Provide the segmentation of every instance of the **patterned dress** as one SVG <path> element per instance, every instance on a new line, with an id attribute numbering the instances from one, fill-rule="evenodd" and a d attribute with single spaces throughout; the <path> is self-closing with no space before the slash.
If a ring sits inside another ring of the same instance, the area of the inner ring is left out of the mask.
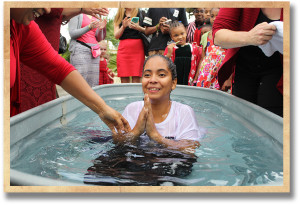
<path id="1" fill-rule="evenodd" d="M 197 81 L 197 85 L 198 87 L 202 87 L 216 89 L 220 89 L 220 88 L 217 77 L 219 69 L 225 56 L 225 49 L 222 48 L 213 44 L 213 40 L 207 37 L 206 51 L 205 56 L 200 66 L 199 76 Z"/>

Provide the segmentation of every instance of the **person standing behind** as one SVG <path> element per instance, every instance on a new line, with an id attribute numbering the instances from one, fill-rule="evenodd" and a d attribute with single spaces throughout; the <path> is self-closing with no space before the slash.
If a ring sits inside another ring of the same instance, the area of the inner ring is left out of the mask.
<path id="1" fill-rule="evenodd" d="M 56 86 L 49 79 L 42 75 L 33 68 L 27 66 L 20 62 L 20 79 L 21 77 L 20 84 L 20 112 L 23 112 L 32 108 L 50 101 L 56 99 Z M 45 14 L 35 19 L 35 21 L 53 48 L 58 52 L 59 48 L 60 30 L 62 22 L 66 21 L 75 16 L 82 13 L 93 15 L 99 14 L 100 15 L 108 15 L 108 9 L 96 8 L 52 8 L 50 14 Z"/>
<path id="2" fill-rule="evenodd" d="M 192 86 L 195 76 L 195 74 L 198 69 L 199 63 L 201 58 L 200 51 L 198 46 L 194 44 L 186 43 L 186 30 L 183 24 L 177 21 L 173 21 L 170 26 L 170 35 L 174 43 L 169 44 L 165 50 L 164 55 L 169 58 L 174 62 L 176 66 L 177 76 L 177 80 L 178 84 L 187 85 Z"/>
<path id="3" fill-rule="evenodd" d="M 206 25 L 210 25 L 210 19 L 211 9 L 209 8 L 203 8 L 204 21 L 203 25 L 202 25 L 195 30 L 194 35 L 194 43 L 195 41 L 197 45 L 200 46 L 201 38 L 201 37 L 204 32 L 202 30 L 203 26 Z"/>
<path id="4" fill-rule="evenodd" d="M 193 43 L 194 41 L 194 36 L 195 30 L 199 27 L 203 25 L 204 21 L 204 9 L 202 8 L 194 8 L 194 9 L 193 13 L 195 17 L 195 21 L 189 23 L 187 30 L 187 42 L 189 43 Z"/>
<path id="5" fill-rule="evenodd" d="M 265 55 L 259 46 L 267 44 L 277 32 L 277 27 L 270 22 L 280 21 L 276 23 L 283 23 L 283 9 L 279 8 L 221 8 L 213 26 L 213 30 L 214 44 L 228 49 L 223 63 L 218 73 L 218 78 L 220 86 L 234 73 L 232 93 L 236 96 L 258 105 L 280 116 L 283 116 L 283 97 L 282 93 L 283 85 L 282 78 L 283 73 L 282 54 L 277 51 L 269 57 Z"/>
<path id="6" fill-rule="evenodd" d="M 97 47 L 99 42 L 105 38 L 106 34 L 106 20 L 100 20 L 96 18 L 89 15 L 84 14 L 80 14 L 72 18 L 69 23 L 69 32 L 71 39 L 69 49 L 70 53 L 70 62 L 80 73 L 88 83 L 91 87 L 99 85 L 99 66 L 100 58 L 97 54 L 93 56 L 91 47 Z M 99 55 L 100 53 L 100 50 L 98 46 Z"/>
<path id="7" fill-rule="evenodd" d="M 168 20 L 175 21 L 175 20 L 180 21 L 181 21 L 186 28 L 188 25 L 187 19 L 186 16 L 186 9 L 184 8 L 149 8 L 149 9 L 143 22 L 143 26 L 146 26 L 146 32 L 145 30 L 146 35 L 148 35 L 152 34 L 152 38 L 149 47 L 149 56 L 151 55 L 158 54 L 163 55 L 166 47 L 167 47 L 168 43 L 171 39 L 169 33 L 169 25 L 164 23 Z"/>
<path id="8" fill-rule="evenodd" d="M 202 87 L 214 89 L 220 89 L 217 77 L 218 71 L 220 67 L 225 56 L 225 49 L 222 48 L 218 46 L 214 45 L 212 37 L 211 25 L 213 25 L 215 19 L 218 14 L 219 10 L 219 8 L 212 8 L 211 10 L 210 23 L 210 31 L 209 31 L 202 35 L 201 39 L 201 43 L 200 43 L 203 49 L 202 53 L 200 68 L 197 72 L 195 80 L 197 80 L 197 85 L 198 87 Z"/>
<path id="9" fill-rule="evenodd" d="M 211 12 L 211 8 L 204 8 L 204 23 L 207 24 L 211 24 L 210 18 Z"/>
<path id="10" fill-rule="evenodd" d="M 126 119 L 122 117 L 122 115 L 107 105 L 101 97 L 89 86 L 76 69 L 56 52 L 42 33 L 38 25 L 33 20 L 45 14 L 50 13 L 51 8 L 10 8 L 10 51 L 8 55 L 10 55 L 10 116 L 13 117 L 19 113 L 20 95 L 20 62 L 22 62 L 26 65 L 35 69 L 47 77 L 53 82 L 61 85 L 61 87 L 95 112 L 111 130 L 113 134 L 121 132 L 126 132 L 130 131 L 130 127 Z"/>
<path id="11" fill-rule="evenodd" d="M 106 60 L 107 52 L 107 42 L 103 40 L 100 42 L 99 43 L 101 52 L 100 56 L 99 71 L 99 85 L 106 84 L 112 84 L 113 82 L 113 72 L 107 67 L 108 63 L 108 60 Z"/>
<path id="12" fill-rule="evenodd" d="M 117 67 L 118 75 L 121 79 L 121 83 L 130 83 L 130 77 L 132 77 L 132 83 L 140 83 L 142 75 L 143 64 L 145 59 L 144 46 L 139 32 L 145 33 L 145 29 L 141 26 L 143 21 L 142 16 L 137 8 L 119 8 L 117 12 L 116 16 L 114 20 L 114 35 L 116 39 L 120 39 L 117 54 Z M 135 24 L 132 20 L 133 17 L 139 17 L 139 21 Z"/>

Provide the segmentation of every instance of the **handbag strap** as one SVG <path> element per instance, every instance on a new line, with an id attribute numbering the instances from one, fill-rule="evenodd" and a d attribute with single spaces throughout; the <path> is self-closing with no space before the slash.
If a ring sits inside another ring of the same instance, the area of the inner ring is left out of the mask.
<path id="1" fill-rule="evenodd" d="M 91 49 L 91 46 L 90 46 L 83 42 L 78 40 L 75 41 L 83 45 L 84 46 L 85 46 Z"/>

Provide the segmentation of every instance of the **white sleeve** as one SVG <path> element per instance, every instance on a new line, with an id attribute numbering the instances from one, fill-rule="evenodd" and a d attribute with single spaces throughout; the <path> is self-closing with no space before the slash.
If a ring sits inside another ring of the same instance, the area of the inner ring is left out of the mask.
<path id="1" fill-rule="evenodd" d="M 122 114 L 123 116 L 128 122 L 131 128 L 132 129 L 133 129 L 136 123 L 140 112 L 142 107 L 144 106 L 142 105 L 141 107 L 141 103 L 138 101 L 139 102 L 135 102 L 128 105 L 126 107 Z"/>
<path id="2" fill-rule="evenodd" d="M 192 108 L 186 105 L 185 105 L 181 108 L 180 113 L 179 120 L 180 120 L 178 129 L 177 129 L 179 133 L 178 134 L 176 138 L 177 140 L 181 140 L 183 139 L 199 141 L 201 138 L 201 133 L 196 119 L 195 114 Z"/>

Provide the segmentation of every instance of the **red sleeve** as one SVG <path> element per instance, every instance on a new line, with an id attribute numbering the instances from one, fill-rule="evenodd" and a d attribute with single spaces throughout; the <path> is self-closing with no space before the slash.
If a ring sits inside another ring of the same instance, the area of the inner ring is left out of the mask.
<path id="1" fill-rule="evenodd" d="M 20 60 L 26 65 L 36 70 L 46 76 L 50 80 L 54 83 L 59 84 L 63 81 L 63 79 L 72 71 L 76 69 L 57 53 L 50 44 L 45 37 L 39 28 L 37 24 L 33 21 L 29 25 L 23 27 L 23 33 L 24 37 L 21 42 L 20 49 Z"/>
<path id="2" fill-rule="evenodd" d="M 174 46 L 172 53 L 171 58 L 171 59 L 174 63 L 175 60 L 175 50 L 176 50 Z M 168 47 L 166 47 L 164 54 L 166 56 L 168 52 Z"/>
<path id="3" fill-rule="evenodd" d="M 212 34 L 214 39 L 214 37 L 216 32 L 221 29 L 227 29 L 231 30 L 236 31 L 238 30 L 241 22 L 240 21 L 240 15 L 242 11 L 242 9 L 240 8 L 221 8 L 219 11 L 218 15 L 215 20 L 213 26 Z"/>
<path id="4" fill-rule="evenodd" d="M 166 47 L 164 53 L 165 57 L 167 55 L 168 51 L 168 47 Z"/>

